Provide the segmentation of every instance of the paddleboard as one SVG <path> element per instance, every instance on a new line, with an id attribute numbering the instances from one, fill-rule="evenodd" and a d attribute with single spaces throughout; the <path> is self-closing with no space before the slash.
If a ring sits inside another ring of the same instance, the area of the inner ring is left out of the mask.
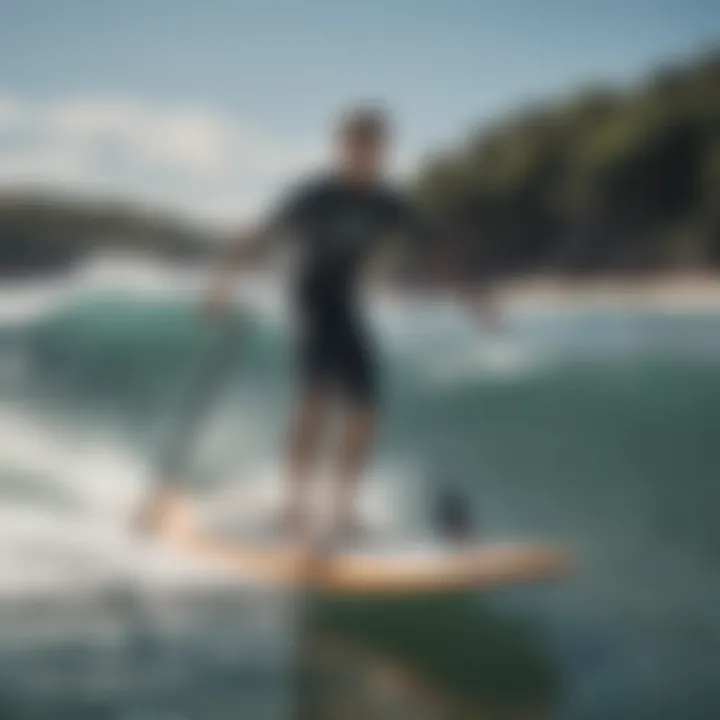
<path id="1" fill-rule="evenodd" d="M 299 587 L 336 594 L 407 594 L 451 592 L 463 589 L 487 589 L 560 578 L 568 572 L 570 565 L 568 553 L 564 549 L 550 545 L 479 540 L 459 544 L 433 540 L 382 538 L 356 543 L 302 545 L 273 537 L 272 533 L 259 536 L 255 533 L 224 533 L 208 529 L 194 528 L 166 537 L 178 551 L 192 558 L 251 582 L 289 587 Z"/>

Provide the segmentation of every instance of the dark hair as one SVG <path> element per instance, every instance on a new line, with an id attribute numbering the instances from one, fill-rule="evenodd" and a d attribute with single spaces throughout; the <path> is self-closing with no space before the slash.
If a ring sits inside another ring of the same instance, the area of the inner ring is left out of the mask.
<path id="1" fill-rule="evenodd" d="M 365 106 L 354 108 L 344 113 L 338 125 L 339 135 L 344 139 L 368 139 L 381 140 L 387 136 L 390 124 L 386 112 L 379 107 L 375 106 Z"/>

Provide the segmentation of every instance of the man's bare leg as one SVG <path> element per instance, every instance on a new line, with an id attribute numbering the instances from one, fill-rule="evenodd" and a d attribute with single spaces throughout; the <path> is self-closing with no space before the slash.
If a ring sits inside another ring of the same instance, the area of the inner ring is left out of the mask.
<path id="1" fill-rule="evenodd" d="M 372 442 L 375 419 L 375 409 L 369 405 L 354 405 L 348 410 L 345 431 L 341 444 L 338 472 L 339 476 L 335 499 L 335 525 L 341 534 L 351 535 L 359 530 L 361 525 L 356 501 L 359 482 L 368 460 Z"/>
<path id="2" fill-rule="evenodd" d="M 286 529 L 292 534 L 303 536 L 309 530 L 308 523 L 309 483 L 317 458 L 328 409 L 328 397 L 326 391 L 319 389 L 313 389 L 303 393 L 299 399 L 290 419 L 287 444 L 287 497 L 284 521 Z"/>

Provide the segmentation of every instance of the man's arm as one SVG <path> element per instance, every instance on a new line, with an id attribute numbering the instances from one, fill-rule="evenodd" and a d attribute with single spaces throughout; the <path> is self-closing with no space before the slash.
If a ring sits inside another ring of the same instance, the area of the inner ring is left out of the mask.
<path id="1" fill-rule="evenodd" d="M 260 224 L 254 228 L 238 236 L 222 254 L 214 270 L 205 299 L 205 305 L 209 315 L 215 317 L 227 310 L 234 281 L 240 272 L 256 263 L 275 249 L 281 240 L 285 239 L 298 223 L 306 203 L 306 192 L 295 192 Z"/>
<path id="2" fill-rule="evenodd" d="M 470 316 L 475 321 L 491 332 L 496 333 L 501 332 L 503 327 L 502 312 L 499 293 L 490 278 L 478 272 L 476 268 L 471 267 L 465 252 L 461 249 L 463 244 L 468 247 L 472 240 L 465 239 L 465 244 L 453 243 L 447 253 L 444 265 L 447 276 L 447 284 L 456 300 Z"/>
<path id="3" fill-rule="evenodd" d="M 204 300 L 204 305 L 208 315 L 213 319 L 227 311 L 234 282 L 241 271 L 253 265 L 273 248 L 275 244 L 275 240 L 278 236 L 270 223 L 259 228 L 245 233 L 234 239 L 221 255 L 212 272 L 209 285 Z"/>
<path id="4" fill-rule="evenodd" d="M 465 238 L 465 242 L 458 242 L 459 238 L 452 235 L 463 231 L 457 229 L 453 231 L 442 228 L 438 222 L 419 211 L 413 204 L 405 202 L 402 207 L 401 219 L 404 239 L 407 253 L 421 253 L 426 255 L 419 264 L 423 270 L 424 284 L 450 290 L 453 297 L 472 317 L 494 332 L 499 332 L 502 328 L 502 316 L 498 293 L 488 280 L 475 277 L 464 259 L 461 247 L 470 245 L 472 238 Z"/>

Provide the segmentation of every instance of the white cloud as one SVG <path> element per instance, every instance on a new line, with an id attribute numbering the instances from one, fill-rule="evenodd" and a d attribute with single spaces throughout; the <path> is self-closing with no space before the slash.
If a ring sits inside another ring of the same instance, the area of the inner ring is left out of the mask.
<path id="1" fill-rule="evenodd" d="M 21 118 L 23 110 L 21 105 L 16 101 L 10 98 L 6 98 L 0 95 L 0 132 L 15 127 Z"/>
<path id="2" fill-rule="evenodd" d="M 68 140 L 102 143 L 116 143 L 145 165 L 155 165 L 189 172 L 219 172 L 230 157 L 233 130 L 226 121 L 206 111 L 190 109 L 158 110 L 126 102 L 96 100 L 72 102 L 52 107 L 41 123 L 44 131 L 51 135 Z"/>
<path id="3" fill-rule="evenodd" d="M 173 117 L 165 118 L 156 125 L 155 132 L 148 135 L 147 151 L 160 162 L 173 163 L 179 167 L 193 171 L 213 173 L 228 169 L 227 163 L 231 161 L 233 132 L 223 121 L 210 115 L 201 113 L 187 113 Z"/>
<path id="4" fill-rule="evenodd" d="M 8 95 L 0 95 L 0 182 L 4 184 L 39 184 L 104 193 L 113 193 L 182 206 L 184 210 L 229 219 L 250 215 L 257 209 L 262 196 L 277 189 L 291 175 L 314 164 L 320 156 L 316 149 L 269 136 L 253 125 L 201 107 L 156 107 L 126 99 L 83 99 L 48 102 L 32 102 Z"/>
<path id="5" fill-rule="evenodd" d="M 80 100 L 54 104 L 46 107 L 42 117 L 42 123 L 48 130 L 63 135 L 98 139 L 127 136 L 142 130 L 147 113 L 133 103 L 113 100 Z"/>
<path id="6" fill-rule="evenodd" d="M 90 169 L 87 158 L 80 150 L 60 147 L 48 148 L 38 148 L 30 148 L 0 154 L 0 179 L 6 183 L 14 181 L 18 184 L 47 183 L 54 182 L 63 183 L 71 181 L 79 183 L 88 176 Z"/>

